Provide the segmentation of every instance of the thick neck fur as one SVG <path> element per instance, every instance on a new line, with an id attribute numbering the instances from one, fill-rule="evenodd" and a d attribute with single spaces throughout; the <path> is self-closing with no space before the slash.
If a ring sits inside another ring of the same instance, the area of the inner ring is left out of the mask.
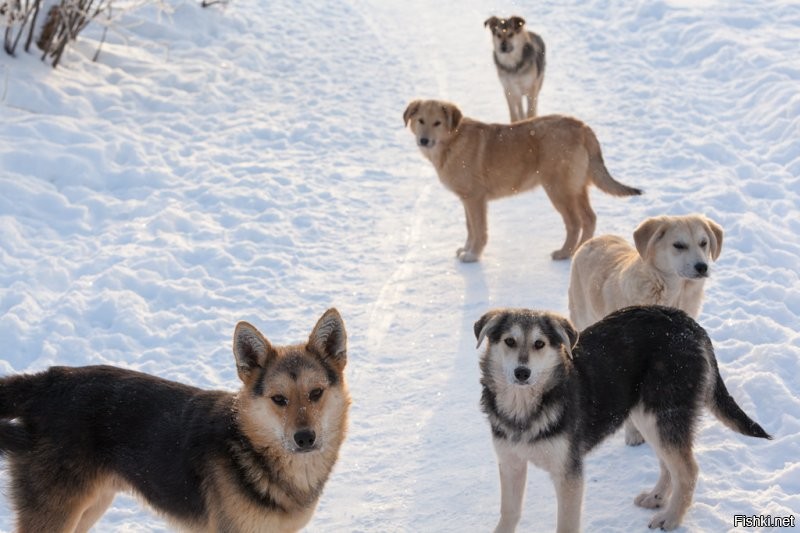
<path id="1" fill-rule="evenodd" d="M 438 172 L 447 165 L 458 161 L 460 153 L 469 147 L 469 142 L 466 147 L 463 143 L 459 143 L 461 132 L 467 130 L 482 126 L 474 120 L 467 117 L 464 117 L 456 128 L 451 132 L 449 136 L 439 139 L 434 147 L 429 149 L 421 149 L 422 154 L 433 164 Z M 464 157 L 463 160 L 470 160 L 472 156 L 468 157 Z"/>
<path id="2" fill-rule="evenodd" d="M 564 382 L 566 370 L 563 364 L 553 368 L 533 385 L 522 386 L 509 384 L 502 370 L 495 368 L 486 356 L 481 363 L 483 392 L 481 402 L 483 411 L 487 414 L 495 436 L 507 438 L 513 441 L 525 441 L 532 442 L 558 431 L 562 428 L 564 421 L 564 402 L 556 401 Z"/>
<path id="3" fill-rule="evenodd" d="M 648 282 L 649 292 L 653 298 L 648 302 L 681 309 L 693 317 L 698 317 L 705 278 L 689 279 L 679 276 L 673 272 L 666 272 L 646 265 L 641 261 L 637 265 Z"/>
<path id="4" fill-rule="evenodd" d="M 438 140 L 436 145 L 432 148 L 421 149 L 421 153 L 431 162 L 437 171 L 446 165 L 450 151 L 450 147 L 455 136 L 458 135 L 458 129 L 452 133 L 452 136 L 445 140 Z"/>
<path id="5" fill-rule="evenodd" d="M 510 54 L 499 54 L 494 51 L 494 59 L 496 67 L 502 71 L 511 74 L 515 74 L 531 68 L 534 63 L 533 59 L 535 50 L 531 43 L 527 42 L 521 47 L 516 49 Z"/>
<path id="6" fill-rule="evenodd" d="M 263 505 L 270 506 L 289 512 L 313 506 L 319 498 L 338 456 L 340 446 L 344 439 L 344 431 L 333 430 L 324 434 L 325 442 L 321 449 L 306 453 L 293 453 L 286 450 L 281 442 L 271 439 L 264 439 L 257 429 L 253 430 L 251 421 L 237 412 L 236 417 L 236 430 L 230 444 L 233 461 L 241 479 L 256 499 L 261 499 Z"/>

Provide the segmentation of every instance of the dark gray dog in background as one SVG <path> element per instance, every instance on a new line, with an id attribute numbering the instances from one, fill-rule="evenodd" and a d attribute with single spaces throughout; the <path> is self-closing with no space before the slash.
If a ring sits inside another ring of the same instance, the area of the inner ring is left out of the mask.
<path id="1" fill-rule="evenodd" d="M 508 104 L 511 123 L 537 116 L 538 96 L 543 82 L 545 69 L 545 43 L 538 34 L 525 30 L 525 20 L 517 15 L 506 19 L 492 16 L 483 23 L 492 33 L 494 48 L 494 61 Z M 527 111 L 524 110 L 523 99 L 527 101 Z"/>

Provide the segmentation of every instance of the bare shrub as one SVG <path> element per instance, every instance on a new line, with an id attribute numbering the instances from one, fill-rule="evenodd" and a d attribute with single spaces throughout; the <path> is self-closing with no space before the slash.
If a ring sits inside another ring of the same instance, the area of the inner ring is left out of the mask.
<path id="1" fill-rule="evenodd" d="M 47 9 L 43 0 L 0 0 L 0 14 L 5 17 L 4 50 L 14 56 L 23 35 L 27 35 L 24 50 L 29 51 L 37 26 L 37 19 L 40 12 L 46 10 L 45 20 L 35 44 L 43 51 L 42 60 L 50 60 L 53 67 L 57 66 L 68 43 L 76 39 L 78 35 L 90 22 L 104 11 L 110 12 L 113 0 L 60 0 Z"/>
<path id="2" fill-rule="evenodd" d="M 80 32 L 96 17 L 105 10 L 111 10 L 112 0 L 61 0 L 60 4 L 52 6 L 48 12 L 41 34 L 36 45 L 44 52 L 41 59 L 51 58 L 53 67 L 57 66 L 66 46 L 70 41 L 75 40 Z"/>
<path id="3" fill-rule="evenodd" d="M 24 49 L 28 52 L 33 39 L 33 34 L 41 4 L 41 0 L 5 0 L 0 2 L 0 15 L 5 18 L 4 49 L 9 55 L 15 55 L 18 46 L 23 35 L 27 33 Z"/>

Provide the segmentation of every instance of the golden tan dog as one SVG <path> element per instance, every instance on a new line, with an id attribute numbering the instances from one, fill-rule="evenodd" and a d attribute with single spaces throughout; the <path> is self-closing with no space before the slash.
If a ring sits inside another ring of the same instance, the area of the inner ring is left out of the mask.
<path id="1" fill-rule="evenodd" d="M 605 235 L 591 239 L 580 247 L 573 258 L 569 291 L 569 304 L 570 318 L 578 329 L 584 329 L 615 310 L 632 305 L 647 305 L 658 304 L 681 309 L 695 319 L 699 314 L 702 302 L 704 283 L 709 274 L 709 264 L 720 256 L 723 239 L 723 230 L 718 224 L 704 216 L 695 214 L 683 216 L 662 216 L 646 219 L 634 232 L 635 249 L 619 236 Z M 629 424 L 625 425 L 625 442 L 630 445 L 642 444 L 642 436 Z"/>
<path id="2" fill-rule="evenodd" d="M 596 223 L 596 216 L 590 205 L 588 187 L 592 182 L 606 193 L 617 196 L 640 195 L 641 190 L 618 183 L 609 173 L 605 166 L 597 138 L 589 127 L 577 119 L 558 115 L 544 116 L 507 125 L 487 124 L 465 117 L 454 104 L 435 100 L 415 100 L 410 103 L 404 113 L 405 124 L 410 125 L 422 154 L 431 161 L 442 183 L 460 198 L 465 208 L 467 228 L 466 244 L 457 250 L 456 255 L 463 262 L 477 261 L 487 242 L 487 201 L 529 190 L 541 184 L 565 224 L 567 233 L 563 246 L 552 253 L 553 259 L 568 259 L 580 244 L 592 237 Z"/>

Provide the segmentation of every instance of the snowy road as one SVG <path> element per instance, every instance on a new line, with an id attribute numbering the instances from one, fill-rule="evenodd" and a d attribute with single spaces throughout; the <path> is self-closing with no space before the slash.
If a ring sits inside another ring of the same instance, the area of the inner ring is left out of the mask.
<path id="1" fill-rule="evenodd" d="M 52 364 L 118 364 L 205 387 L 233 390 L 237 384 L 230 344 L 235 321 L 248 319 L 276 343 L 300 341 L 325 307 L 337 306 L 347 322 L 350 343 L 348 373 L 353 400 L 349 437 L 308 531 L 367 532 L 488 531 L 494 526 L 499 510 L 499 489 L 489 430 L 478 408 L 479 389 L 473 322 L 491 306 L 526 306 L 566 313 L 569 262 L 551 262 L 549 253 L 563 242 L 563 224 L 541 190 L 490 204 L 489 244 L 479 264 L 462 265 L 453 256 L 465 235 L 462 206 L 443 188 L 403 127 L 402 112 L 412 98 L 445 98 L 458 104 L 466 115 L 486 121 L 507 121 L 507 110 L 492 62 L 487 16 L 521 14 L 548 44 L 548 66 L 538 111 L 574 115 L 594 128 L 613 176 L 646 192 L 642 197 L 622 200 L 591 190 L 599 232 L 629 236 L 641 219 L 658 214 L 706 213 L 726 229 L 722 254 L 713 271 L 700 320 L 714 340 L 723 376 L 740 405 L 777 438 L 769 443 L 745 439 L 706 416 L 696 443 L 700 480 L 682 531 L 730 531 L 734 514 L 800 515 L 800 238 L 800 6 L 795 2 L 578 1 L 560 2 L 339 2 L 234 0 L 226 6 L 203 9 L 193 0 L 170 0 L 129 11 L 119 19 L 96 64 L 90 62 L 101 30 L 91 26 L 54 72 L 32 57 L 0 59 L 0 371 L 34 371 Z M 629 449 L 617 434 L 588 457 L 583 522 L 586 531 L 645 531 L 651 513 L 633 506 L 633 497 L 657 479 L 657 463 L 647 447 Z M 531 469 L 521 531 L 550 531 L 555 523 L 555 499 L 549 478 Z M 165 523 L 130 497 L 118 497 L 96 531 L 133 532 L 166 531 Z M 0 531 L 13 530 L 13 516 L 6 497 L 0 499 Z"/>

